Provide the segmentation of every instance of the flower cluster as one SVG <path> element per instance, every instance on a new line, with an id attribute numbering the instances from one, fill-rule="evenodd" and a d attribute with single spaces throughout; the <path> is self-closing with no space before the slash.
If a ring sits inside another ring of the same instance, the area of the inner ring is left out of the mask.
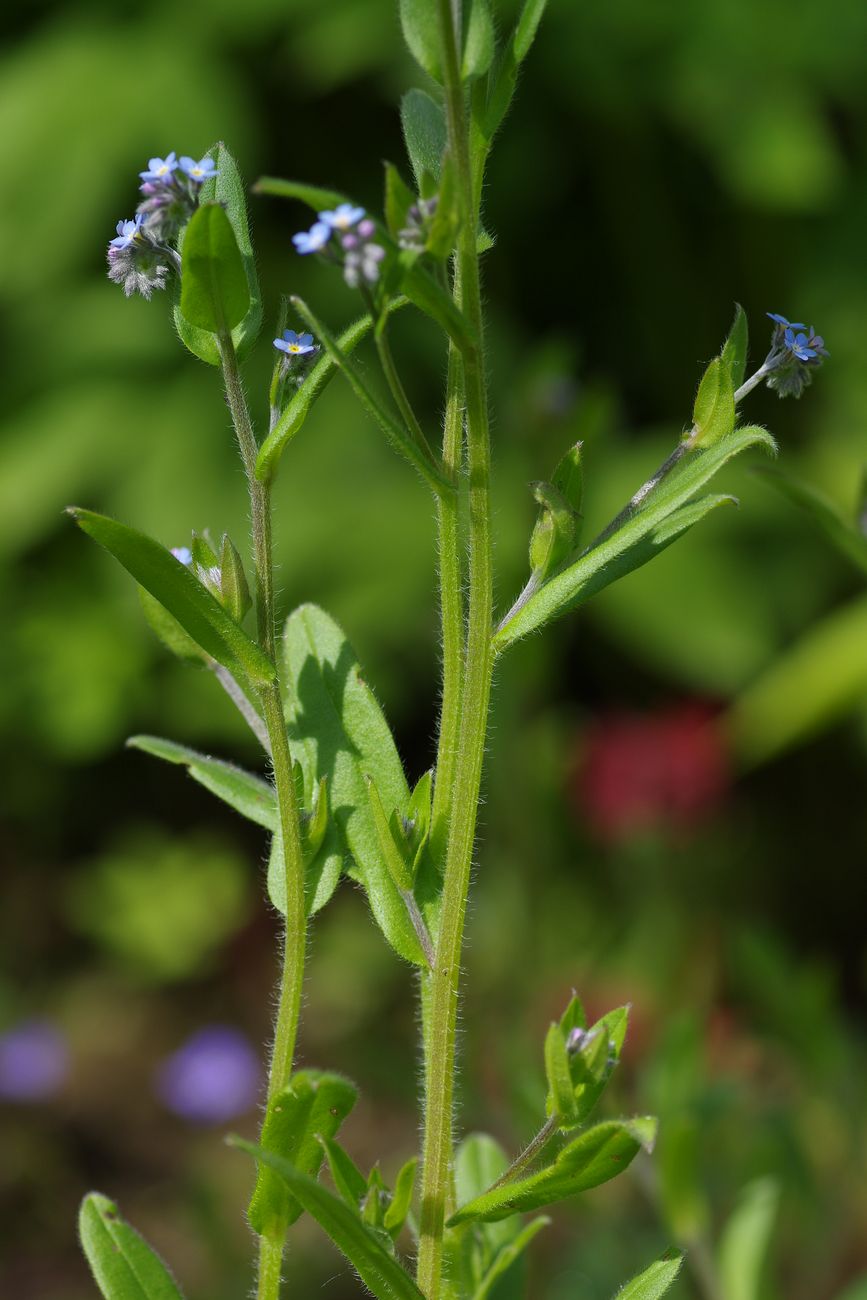
<path id="1" fill-rule="evenodd" d="M 118 222 L 116 237 L 108 245 L 108 275 L 113 282 L 121 284 L 127 297 L 137 292 L 148 300 L 155 289 L 165 289 L 169 268 L 179 269 L 179 259 L 171 246 L 197 206 L 202 184 L 219 173 L 209 155 L 197 161 L 188 156 L 177 157 L 173 150 L 164 158 L 151 158 L 146 169 L 140 172 L 142 198 L 132 220 Z"/>
<path id="2" fill-rule="evenodd" d="M 438 195 L 426 200 L 420 199 L 409 207 L 406 217 L 406 224 L 398 233 L 398 241 L 400 248 L 421 252 L 426 248 L 431 223 L 438 205 Z"/>
<path id="3" fill-rule="evenodd" d="M 375 241 L 376 227 L 374 222 L 366 217 L 365 209 L 344 202 L 334 210 L 319 212 L 317 220 L 308 231 L 300 232 L 292 237 L 296 250 L 303 255 L 322 252 L 342 265 L 345 282 L 353 289 L 363 284 L 374 284 L 379 278 L 381 264 L 386 255 L 384 247 Z"/>
<path id="4" fill-rule="evenodd" d="M 790 322 L 783 315 L 768 312 L 768 316 L 774 323 L 770 351 L 764 363 L 765 368 L 769 373 L 767 380 L 768 387 L 776 391 L 779 397 L 791 396 L 800 397 L 803 391 L 812 381 L 812 371 L 819 367 L 829 354 L 824 345 L 824 339 L 802 323 Z"/>

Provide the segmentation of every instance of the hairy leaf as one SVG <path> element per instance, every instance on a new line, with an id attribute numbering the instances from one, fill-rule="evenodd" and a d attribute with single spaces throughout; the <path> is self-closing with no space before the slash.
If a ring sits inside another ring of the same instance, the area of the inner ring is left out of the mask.
<path id="1" fill-rule="evenodd" d="M 126 741 L 128 747 L 140 750 L 170 763 L 185 766 L 192 778 L 246 818 L 273 832 L 277 824 L 277 811 L 274 790 L 270 783 L 226 761 L 214 758 L 172 741 L 149 735 L 134 735 Z"/>
<path id="2" fill-rule="evenodd" d="M 746 315 L 740 304 L 736 304 L 734 320 L 721 354 L 723 365 L 728 371 L 733 390 L 737 390 L 742 384 L 744 380 L 748 350 L 748 323 Z"/>
<path id="3" fill-rule="evenodd" d="M 183 1300 L 182 1295 L 165 1264 L 137 1232 L 119 1216 L 116 1205 L 103 1195 L 93 1192 L 85 1196 L 80 1207 L 78 1225 L 81 1243 L 94 1277 L 105 1300 Z"/>
<path id="4" fill-rule="evenodd" d="M 745 1189 L 737 1206 L 724 1228 L 719 1247 L 719 1273 L 722 1290 L 727 1300 L 759 1300 L 762 1289 L 761 1285 L 778 1208 L 779 1188 L 774 1180 L 767 1178 L 756 1180 Z"/>
<path id="5" fill-rule="evenodd" d="M 402 97 L 400 109 L 401 121 L 408 156 L 412 166 L 419 192 L 426 197 L 427 184 L 425 178 L 430 178 L 435 188 L 440 178 L 447 137 L 446 121 L 443 109 L 429 94 L 414 87 Z"/>
<path id="6" fill-rule="evenodd" d="M 735 424 L 735 409 L 731 370 L 721 357 L 716 357 L 710 362 L 701 381 L 695 401 L 693 413 L 693 424 L 695 432 L 693 441 L 696 448 L 708 448 L 732 432 Z"/>
<path id="7" fill-rule="evenodd" d="M 423 70 L 436 80 L 442 80 L 441 63 L 441 42 L 435 0 L 400 0 L 399 8 L 401 25 L 405 41 L 411 53 Z"/>
<path id="8" fill-rule="evenodd" d="M 668 1253 L 657 1260 L 641 1273 L 625 1284 L 617 1293 L 615 1300 L 660 1300 L 676 1279 L 683 1261 L 683 1254 Z"/>
<path id="9" fill-rule="evenodd" d="M 205 203 L 198 208 L 190 220 L 184 236 L 180 304 L 181 315 L 192 325 L 216 334 L 231 330 L 244 318 L 251 303 L 246 271 L 232 226 L 224 209 L 217 203 Z"/>

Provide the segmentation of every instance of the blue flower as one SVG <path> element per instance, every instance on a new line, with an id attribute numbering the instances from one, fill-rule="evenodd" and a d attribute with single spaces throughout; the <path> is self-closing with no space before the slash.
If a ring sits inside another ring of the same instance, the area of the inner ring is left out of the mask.
<path id="1" fill-rule="evenodd" d="M 789 321 L 782 315 L 775 313 L 767 312 L 766 315 L 784 329 L 801 330 L 806 328 L 803 323 L 793 323 Z"/>
<path id="2" fill-rule="evenodd" d="M 197 162 L 188 156 L 182 156 L 179 164 L 184 173 L 194 182 L 198 184 L 219 174 L 212 159 L 207 155 Z"/>
<path id="3" fill-rule="evenodd" d="M 186 567 L 191 567 L 193 558 L 191 550 L 187 547 L 172 547 L 171 553 L 180 563 Z"/>
<path id="4" fill-rule="evenodd" d="M 784 333 L 784 340 L 786 346 L 798 360 L 805 362 L 816 358 L 818 352 L 810 346 L 810 341 L 805 333 L 801 332 L 795 334 L 793 327 L 787 327 Z"/>
<path id="5" fill-rule="evenodd" d="M 298 253 L 303 255 L 320 251 L 327 243 L 330 237 L 332 227 L 322 221 L 317 221 L 307 232 L 303 232 L 293 235 L 292 240 Z"/>
<path id="6" fill-rule="evenodd" d="M 224 1025 L 211 1025 L 201 1029 L 159 1067 L 155 1079 L 156 1091 L 165 1106 L 181 1118 L 196 1124 L 221 1124 L 250 1110 L 256 1103 L 261 1083 L 261 1069 L 258 1057 L 246 1037 L 235 1029 Z"/>
<path id="7" fill-rule="evenodd" d="M 317 350 L 311 333 L 298 334 L 292 330 L 288 329 L 283 331 L 283 338 L 274 340 L 274 347 L 290 355 L 307 355 Z"/>
<path id="8" fill-rule="evenodd" d="M 135 242 L 140 232 L 144 217 L 143 213 L 138 213 L 133 220 L 122 220 L 117 223 L 117 237 L 110 241 L 109 247 L 118 250 L 125 249 Z"/>
<path id="9" fill-rule="evenodd" d="M 149 159 L 148 169 L 139 173 L 140 177 L 146 181 L 168 181 L 179 164 L 176 155 L 173 150 L 165 159 L 157 157 Z"/>
<path id="10" fill-rule="evenodd" d="M 340 230 L 348 230 L 359 222 L 365 215 L 365 208 L 357 207 L 349 203 L 342 203 L 335 210 L 319 212 L 319 222 L 325 223 L 329 228 Z"/>

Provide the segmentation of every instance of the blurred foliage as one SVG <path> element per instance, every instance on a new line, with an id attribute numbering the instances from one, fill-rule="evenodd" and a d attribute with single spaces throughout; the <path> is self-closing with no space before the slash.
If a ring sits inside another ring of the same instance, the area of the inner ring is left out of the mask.
<path id="1" fill-rule="evenodd" d="M 183 1277 L 188 1296 L 232 1300 L 247 1289 L 249 1238 L 238 1212 L 250 1190 L 244 1159 L 161 1112 L 149 1084 L 156 1062 L 209 1018 L 234 1021 L 260 1042 L 269 1037 L 274 929 L 251 884 L 266 846 L 176 771 L 119 750 L 130 731 L 154 731 L 255 764 L 251 741 L 208 675 L 170 662 L 144 625 L 133 587 L 61 517 L 73 499 L 178 544 L 195 528 L 244 537 L 244 501 L 227 415 L 214 376 L 188 358 L 172 333 L 167 301 L 126 301 L 104 277 L 104 244 L 134 205 L 138 168 L 172 147 L 197 155 L 224 137 L 251 180 L 260 170 L 334 185 L 374 209 L 381 203 L 381 158 L 403 163 L 396 99 L 415 79 L 391 0 L 157 2 L 126 12 L 98 0 L 7 4 L 0 98 L 4 414 L 0 458 L 0 702 L 6 807 L 0 1014 L 5 1025 L 36 1012 L 56 1021 L 72 1043 L 73 1075 L 55 1103 L 11 1110 L 4 1128 L 2 1294 L 82 1300 L 93 1294 L 74 1242 L 74 1208 L 87 1185 L 104 1185 Z M 632 999 L 635 1017 L 614 1107 L 659 1105 L 663 1136 L 658 1163 L 559 1217 L 530 1253 L 530 1293 L 552 1300 L 603 1300 L 680 1234 L 718 1236 L 748 1181 L 772 1177 L 782 1189 L 767 1297 L 832 1300 L 866 1270 L 863 872 L 867 689 L 862 578 L 788 504 L 740 466 L 722 484 L 742 501 L 572 619 L 515 650 L 502 666 L 469 949 L 464 1082 L 467 1126 L 489 1128 L 515 1150 L 542 1104 L 541 1037 L 574 985 L 595 1011 Z M 495 417 L 498 595 L 504 607 L 523 580 L 535 505 L 529 488 L 578 437 L 585 441 L 587 533 L 603 523 L 663 456 L 687 419 L 703 364 L 718 350 L 737 298 L 751 318 L 754 362 L 763 356 L 765 310 L 801 315 L 823 331 L 833 357 L 800 406 L 757 393 L 748 412 L 780 437 L 784 467 L 852 511 L 867 450 L 863 228 L 867 219 L 867 9 L 861 0 L 552 3 L 493 160 L 485 220 L 498 239 L 486 262 Z M 345 626 L 396 730 L 411 778 L 431 763 L 436 691 L 434 550 L 428 497 L 336 381 L 286 458 L 275 494 L 282 608 L 315 598 Z M 381 1156 L 390 1175 L 415 1146 L 414 1014 L 404 970 L 380 942 L 357 892 L 344 885 L 316 930 L 304 1034 L 305 1061 L 351 1074 L 363 1089 L 346 1141 L 365 1169 Z M 688 834 L 660 828 L 610 844 L 588 833 L 577 788 L 588 727 L 618 708 L 649 714 L 694 695 L 722 710 L 740 777 L 722 808 Z M 270 321 L 282 291 L 300 292 L 335 326 L 356 314 L 344 286 L 289 250 L 301 214 L 274 200 L 254 199 L 251 214 Z M 444 358 L 425 322 L 405 315 L 395 351 L 429 427 L 437 420 Z M 294 1231 L 293 1269 L 305 1294 L 332 1278 L 332 1296 L 356 1292 L 304 1219 Z M 250 396 L 263 415 L 270 359 L 263 344 L 250 367 Z M 699 1295 L 686 1268 L 671 1296 Z M 673 1168 L 688 1192 L 654 1187 Z"/>

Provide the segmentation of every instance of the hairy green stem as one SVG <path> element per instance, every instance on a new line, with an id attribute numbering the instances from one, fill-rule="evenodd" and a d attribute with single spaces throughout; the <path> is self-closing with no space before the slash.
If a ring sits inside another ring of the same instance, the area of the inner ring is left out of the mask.
<path id="1" fill-rule="evenodd" d="M 445 862 L 443 897 L 435 968 L 430 977 L 427 1082 L 419 1252 L 417 1271 L 418 1285 L 428 1300 L 439 1300 L 441 1294 L 444 1228 L 452 1165 L 452 1117 L 457 1013 L 463 931 L 472 860 L 489 704 L 492 662 L 491 641 L 492 580 L 489 489 L 490 459 L 487 399 L 482 347 L 483 327 L 476 235 L 478 218 L 456 32 L 450 0 L 437 0 L 442 47 L 449 144 L 456 166 L 462 211 L 458 250 L 462 310 L 478 341 L 478 350 L 464 354 L 463 364 L 469 486 L 469 590 L 463 688 Z"/>
<path id="2" fill-rule="evenodd" d="M 287 1084 L 291 1077 L 302 997 L 306 941 L 306 914 L 304 890 L 304 864 L 295 784 L 279 685 L 277 681 L 259 693 L 270 748 L 282 846 L 286 896 L 286 922 L 275 1031 L 269 1075 L 268 1102 Z M 255 470 L 258 450 L 231 336 L 225 332 L 219 339 L 226 393 L 248 482 L 251 507 L 258 635 L 261 647 L 276 664 L 275 641 L 270 487 L 257 480 Z M 257 1300 L 279 1300 L 283 1243 L 262 1238 L 260 1245 Z"/>

